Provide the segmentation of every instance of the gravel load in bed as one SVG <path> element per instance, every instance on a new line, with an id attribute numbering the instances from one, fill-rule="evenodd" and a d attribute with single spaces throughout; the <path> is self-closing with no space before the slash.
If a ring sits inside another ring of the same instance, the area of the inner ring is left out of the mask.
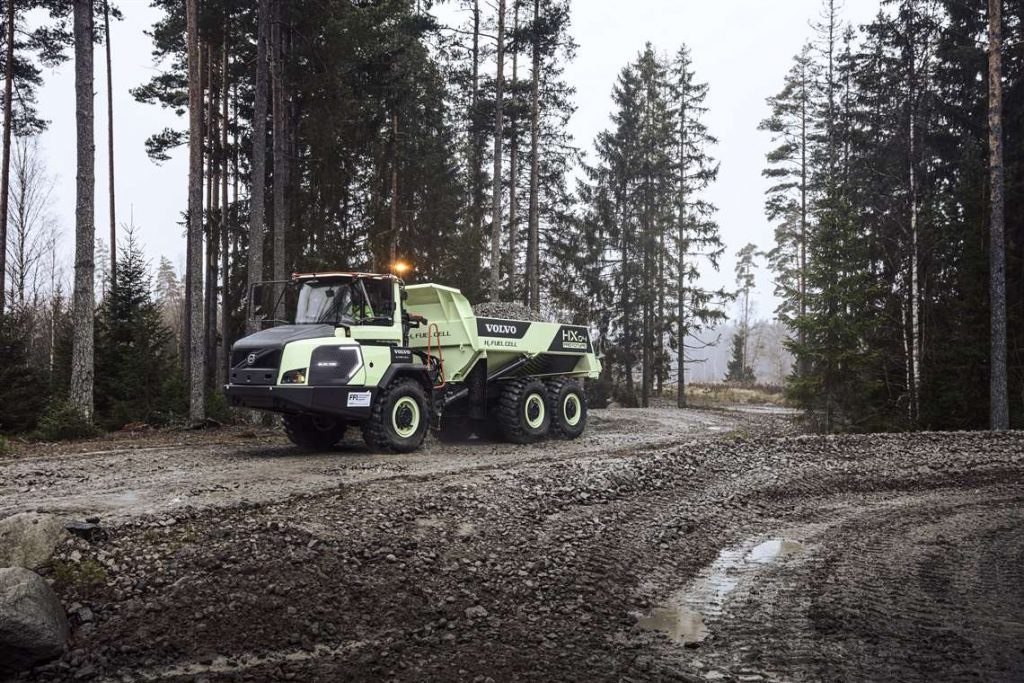
<path id="1" fill-rule="evenodd" d="M 485 302 L 473 306 L 474 313 L 479 317 L 498 318 L 503 319 L 542 322 L 548 322 L 546 317 L 524 305 L 516 302 Z"/>

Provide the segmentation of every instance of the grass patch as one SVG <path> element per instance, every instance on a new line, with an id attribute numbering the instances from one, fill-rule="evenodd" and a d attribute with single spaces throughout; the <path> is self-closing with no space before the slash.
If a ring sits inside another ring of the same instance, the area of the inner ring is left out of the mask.
<path id="1" fill-rule="evenodd" d="M 687 401 L 690 406 L 707 408 L 724 406 L 747 405 L 759 405 L 783 407 L 789 406 L 781 387 L 760 386 L 744 387 L 722 383 L 724 384 L 691 384 L 687 386 Z"/>

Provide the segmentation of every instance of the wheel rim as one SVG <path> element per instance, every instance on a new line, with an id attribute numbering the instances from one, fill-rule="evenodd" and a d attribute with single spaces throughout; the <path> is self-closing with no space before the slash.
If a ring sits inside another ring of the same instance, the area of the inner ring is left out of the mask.
<path id="1" fill-rule="evenodd" d="M 534 393 L 527 396 L 524 406 L 524 414 L 527 425 L 532 429 L 537 429 L 542 425 L 545 418 L 545 407 L 543 397 L 538 394 Z"/>
<path id="2" fill-rule="evenodd" d="M 416 433 L 420 423 L 420 409 L 418 403 L 411 397 L 405 396 L 396 401 L 393 408 L 391 418 L 394 431 L 402 438 L 407 438 Z"/>
<path id="3" fill-rule="evenodd" d="M 574 427 L 578 425 L 582 418 L 582 405 L 579 396 L 573 392 L 565 396 L 563 403 L 563 416 L 566 424 Z"/>

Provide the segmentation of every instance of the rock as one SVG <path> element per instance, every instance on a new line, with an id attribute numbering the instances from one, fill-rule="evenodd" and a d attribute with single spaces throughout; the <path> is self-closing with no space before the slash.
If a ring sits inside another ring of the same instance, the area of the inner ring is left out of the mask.
<path id="1" fill-rule="evenodd" d="M 76 521 L 65 524 L 64 528 L 70 533 L 91 543 L 103 540 L 106 536 L 106 530 L 101 527 L 97 523 L 81 522 Z"/>
<path id="2" fill-rule="evenodd" d="M 52 555 L 63 534 L 61 524 L 54 515 L 32 513 L 22 513 L 0 520 L 0 567 L 18 567 L 33 569 L 47 562 Z"/>
<path id="3" fill-rule="evenodd" d="M 44 579 L 29 570 L 18 567 L 0 569 L 0 674 L 16 672 L 58 657 L 64 652 L 69 638 L 69 625 L 63 609 L 56 595 Z"/>
<path id="4" fill-rule="evenodd" d="M 478 605 L 465 609 L 465 614 L 467 618 L 485 618 L 489 615 L 487 611 L 482 605 Z"/>

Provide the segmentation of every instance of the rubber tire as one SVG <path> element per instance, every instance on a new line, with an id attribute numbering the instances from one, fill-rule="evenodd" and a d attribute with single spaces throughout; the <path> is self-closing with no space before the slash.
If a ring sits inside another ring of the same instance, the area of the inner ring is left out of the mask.
<path id="1" fill-rule="evenodd" d="M 552 433 L 557 436 L 572 440 L 582 435 L 586 426 L 588 411 L 588 404 L 585 389 L 579 381 L 571 379 L 560 379 L 548 382 L 549 411 L 552 417 Z M 563 406 L 566 399 L 570 394 L 575 394 L 579 400 L 581 414 L 578 422 L 574 425 L 567 422 L 564 416 Z"/>
<path id="2" fill-rule="evenodd" d="M 348 425 L 344 422 L 331 418 L 315 418 L 309 415 L 284 415 L 283 420 L 285 431 L 292 443 L 301 448 L 311 450 L 326 450 L 331 448 L 343 439 Z M 318 425 L 317 420 L 328 422 L 330 426 Z"/>
<path id="3" fill-rule="evenodd" d="M 520 379 L 507 382 L 503 388 L 497 403 L 496 416 L 503 438 L 510 443 L 526 444 L 538 441 L 547 436 L 551 425 L 551 416 L 547 406 L 547 394 L 545 386 L 539 379 Z M 539 394 L 545 407 L 543 422 L 536 427 L 531 427 L 527 422 L 525 412 L 526 400 L 533 394 Z"/>
<path id="4" fill-rule="evenodd" d="M 424 388 L 418 381 L 408 378 L 398 378 L 377 394 L 371 412 L 371 417 L 361 425 L 364 440 L 372 451 L 410 452 L 419 448 L 425 439 L 430 423 L 429 406 Z M 396 402 L 405 397 L 411 397 L 418 405 L 420 417 L 416 431 L 408 437 L 403 437 L 397 433 L 391 423 L 391 415 Z"/>

